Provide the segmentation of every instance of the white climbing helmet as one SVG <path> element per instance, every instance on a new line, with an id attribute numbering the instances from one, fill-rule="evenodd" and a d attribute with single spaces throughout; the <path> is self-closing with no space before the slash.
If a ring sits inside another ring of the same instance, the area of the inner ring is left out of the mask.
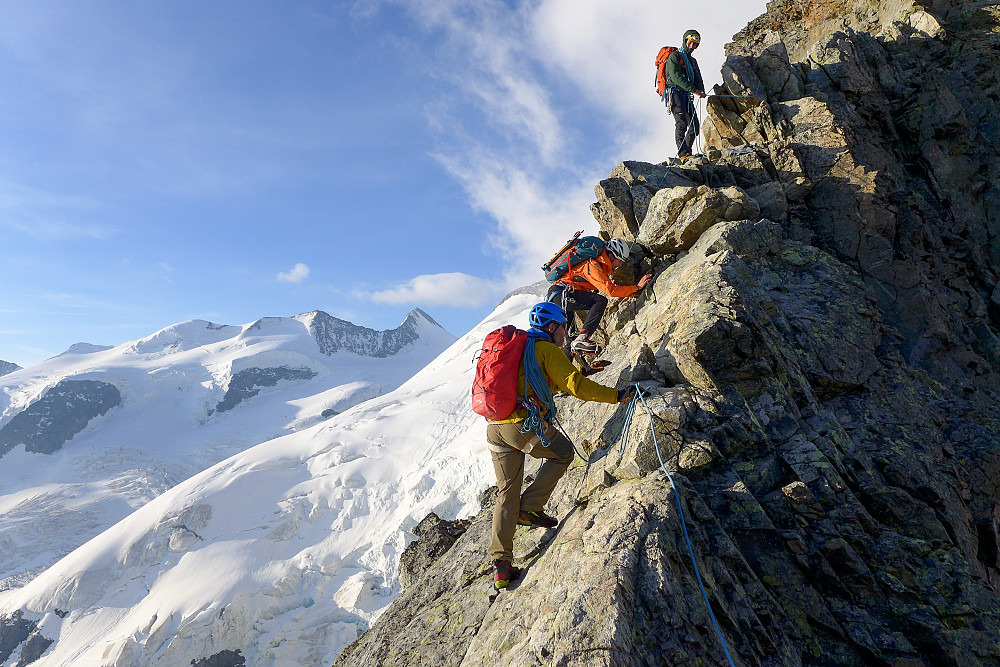
<path id="1" fill-rule="evenodd" d="M 629 244 L 622 239 L 612 238 L 606 244 L 606 249 L 614 256 L 623 262 L 627 260 L 630 254 Z"/>

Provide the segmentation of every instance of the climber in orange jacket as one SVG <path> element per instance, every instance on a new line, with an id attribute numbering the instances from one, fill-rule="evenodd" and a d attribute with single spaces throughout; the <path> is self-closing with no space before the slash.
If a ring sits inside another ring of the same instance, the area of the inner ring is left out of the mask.
<path id="1" fill-rule="evenodd" d="M 608 303 L 608 296 L 619 298 L 633 296 L 645 287 L 652 279 L 652 274 L 645 274 L 636 285 L 616 285 L 611 275 L 628 259 L 630 252 L 628 243 L 621 239 L 614 238 L 607 242 L 605 249 L 597 257 L 569 267 L 568 272 L 548 289 L 547 300 L 560 306 L 568 313 L 584 310 L 588 311 L 579 333 L 571 343 L 571 352 L 586 358 L 592 358 L 600 353 L 601 348 L 589 338 L 600 323 Z"/>

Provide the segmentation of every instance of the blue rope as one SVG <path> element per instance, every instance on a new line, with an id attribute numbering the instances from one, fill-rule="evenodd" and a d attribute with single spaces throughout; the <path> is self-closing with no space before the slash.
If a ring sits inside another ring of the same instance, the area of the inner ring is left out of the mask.
<path id="1" fill-rule="evenodd" d="M 661 454 L 655 432 L 652 412 L 642 395 L 641 389 L 636 384 L 637 394 L 650 417 L 650 426 L 657 455 L 661 466 L 671 484 L 676 500 L 684 537 L 686 542 L 689 554 L 701 592 L 716 632 L 719 638 L 727 658 L 731 667 L 736 667 L 730 654 L 729 649 L 713 611 L 696 561 L 692 543 L 689 536 L 678 490 L 671 475 L 665 464 Z"/>
<path id="2" fill-rule="evenodd" d="M 623 456 L 629 439 L 629 429 L 638 401 L 638 395 L 634 395 L 626 408 L 623 420 L 616 435 L 608 444 L 603 452 L 593 458 L 589 458 L 583 455 L 572 440 L 566 433 L 560 422 L 555 418 L 556 423 L 562 433 L 570 442 L 577 456 L 585 463 L 589 465 L 600 460 L 609 454 L 615 444 L 621 437 L 621 440 L 618 448 L 619 456 Z"/>
<path id="3" fill-rule="evenodd" d="M 616 436 L 607 447 L 604 452 L 592 459 L 583 456 L 569 437 L 553 413 L 557 427 L 570 442 L 576 454 L 589 465 L 605 457 L 611 450 L 616 441 L 624 434 L 619 447 L 619 456 L 624 455 L 625 448 L 629 438 L 628 430 L 635 412 L 636 405 L 641 401 L 650 419 L 650 429 L 652 434 L 654 445 L 660 465 L 671 485 L 676 501 L 683 534 L 694 571 L 709 615 L 728 661 L 731 667 L 736 667 L 723 634 L 711 606 L 695 557 L 693 546 L 689 535 L 678 489 L 663 459 L 656 436 L 653 413 L 644 398 L 642 389 L 636 382 L 635 386 L 636 392 L 627 407 L 623 421 Z"/>
<path id="4" fill-rule="evenodd" d="M 522 363 L 525 373 L 525 382 L 526 386 L 523 394 L 525 398 L 522 403 L 526 410 L 527 416 L 520 430 L 526 434 L 534 430 L 543 446 L 550 447 L 551 443 L 545 432 L 545 423 L 556 417 L 556 408 L 554 399 L 546 378 L 540 368 L 535 351 L 535 342 L 540 338 L 548 340 L 549 336 L 542 330 L 534 327 L 528 330 L 528 336 L 522 357 Z M 534 391 L 534 400 L 527 397 L 527 385 Z M 545 408 L 545 417 L 542 416 L 542 408 Z"/>

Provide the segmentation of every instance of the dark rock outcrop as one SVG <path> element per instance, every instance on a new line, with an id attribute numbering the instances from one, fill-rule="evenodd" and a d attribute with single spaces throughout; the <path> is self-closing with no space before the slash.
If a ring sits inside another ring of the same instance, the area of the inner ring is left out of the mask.
<path id="1" fill-rule="evenodd" d="M 222 412 L 230 410 L 243 401 L 256 396 L 262 388 L 275 386 L 281 381 L 308 380 L 316 376 L 316 372 L 306 368 L 273 367 L 263 368 L 254 367 L 237 372 L 231 379 L 224 397 L 214 408 L 214 412 Z"/>
<path id="2" fill-rule="evenodd" d="M 247 661 L 240 650 L 230 650 L 226 649 L 208 657 L 190 661 L 193 667 L 245 667 Z"/>
<path id="3" fill-rule="evenodd" d="M 121 396 L 118 388 L 109 383 L 93 380 L 62 380 L 50 389 L 40 398 L 10 419 L 0 431 L 0 456 L 23 443 L 27 452 L 50 454 L 58 450 L 73 437 L 84 429 L 93 418 L 104 414 L 121 403 Z"/>
<path id="4" fill-rule="evenodd" d="M 20 648 L 19 658 L 13 667 L 23 667 L 36 661 L 54 641 L 42 636 L 35 622 L 25 619 L 19 610 L 8 616 L 0 616 L 0 663 L 5 664 L 19 646 Z"/>
<path id="5" fill-rule="evenodd" d="M 421 579 L 426 569 L 450 548 L 468 527 L 468 521 L 451 521 L 443 520 L 432 512 L 420 522 L 412 531 L 418 539 L 407 546 L 400 558 L 399 582 L 404 589 L 412 583 Z"/>
<path id="6" fill-rule="evenodd" d="M 648 665 L 729 664 L 694 575 L 696 563 L 726 645 L 740 665 L 1000 665 L 1000 316 L 996 285 L 1000 270 L 999 121 L 1000 14 L 995 3 L 776 0 L 729 48 L 723 95 L 710 101 L 705 133 L 708 157 L 673 166 L 623 162 L 598 187 L 593 211 L 605 234 L 642 242 L 656 279 L 639 297 L 611 303 L 598 336 L 612 365 L 595 379 L 606 384 L 640 381 L 649 391 L 621 442 L 615 442 L 627 409 L 559 398 L 560 422 L 594 463 L 571 466 L 548 506 L 562 521 L 553 531 L 518 529 L 514 553 L 525 577 L 500 595 L 493 590 L 486 550 L 491 509 L 488 502 L 463 535 L 338 659 L 337 665 L 385 664 Z"/>
<path id="7" fill-rule="evenodd" d="M 16 364 L 2 360 L 0 360 L 0 376 L 6 375 L 21 369 L 22 367 Z"/>

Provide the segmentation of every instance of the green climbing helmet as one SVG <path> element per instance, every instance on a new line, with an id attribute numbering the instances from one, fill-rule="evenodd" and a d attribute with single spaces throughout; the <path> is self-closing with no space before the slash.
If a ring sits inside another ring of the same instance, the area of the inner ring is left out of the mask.
<path id="1" fill-rule="evenodd" d="M 696 30 L 692 30 L 685 31 L 683 38 L 683 43 L 686 44 L 689 39 L 696 43 L 700 43 L 700 33 Z"/>

